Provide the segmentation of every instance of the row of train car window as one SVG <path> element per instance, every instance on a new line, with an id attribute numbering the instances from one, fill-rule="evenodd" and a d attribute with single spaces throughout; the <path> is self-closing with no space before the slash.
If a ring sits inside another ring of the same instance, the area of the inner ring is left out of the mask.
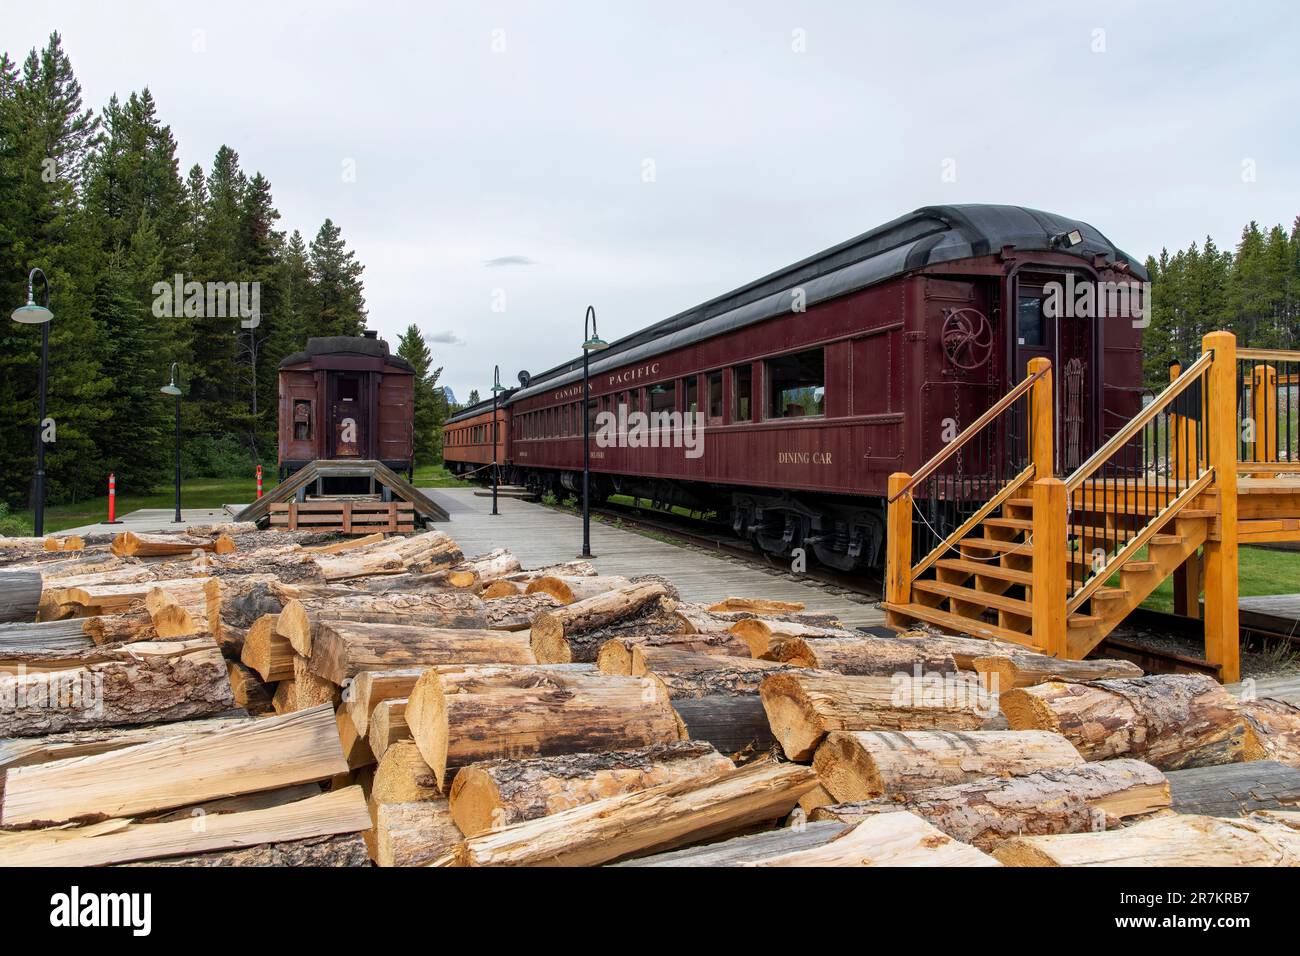
<path id="1" fill-rule="evenodd" d="M 767 359 L 760 363 L 748 363 L 622 391 L 590 400 L 587 405 L 591 431 L 598 429 L 597 416 L 602 411 L 618 412 L 619 406 L 625 406 L 628 412 L 648 412 L 653 423 L 655 414 L 678 412 L 697 413 L 718 424 L 740 424 L 755 421 L 824 415 L 825 411 L 825 376 L 824 349 L 818 348 Z M 582 436 L 581 401 L 514 415 L 512 429 L 516 439 L 533 439 Z M 755 403 L 755 368 L 760 365 L 767 400 Z M 730 383 L 729 403 L 724 392 L 724 380 Z"/>
<path id="2" fill-rule="evenodd" d="M 489 444 L 491 440 L 489 435 L 490 429 L 490 423 L 477 425 L 456 427 L 449 430 L 446 437 L 447 443 L 453 445 L 480 444 Z"/>

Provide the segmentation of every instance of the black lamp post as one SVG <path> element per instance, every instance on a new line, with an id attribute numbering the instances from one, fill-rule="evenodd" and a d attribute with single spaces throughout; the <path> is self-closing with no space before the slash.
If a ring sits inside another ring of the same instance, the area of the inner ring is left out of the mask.
<path id="1" fill-rule="evenodd" d="M 41 353 L 39 376 L 39 408 L 36 435 L 36 466 L 34 488 L 34 535 L 43 536 L 43 527 L 45 496 L 45 440 L 46 398 L 49 345 L 49 328 L 53 315 L 49 308 L 50 288 L 47 277 L 41 269 L 33 268 L 29 274 L 26 304 L 13 310 L 11 317 L 14 321 L 23 324 L 40 324 L 42 328 Z M 39 273 L 43 288 L 43 305 L 37 305 L 34 300 L 33 289 L 34 279 Z"/>
<path id="2" fill-rule="evenodd" d="M 583 422 L 583 547 L 579 558 L 585 559 L 594 557 L 590 549 L 590 525 L 589 502 L 590 476 L 590 413 L 589 358 L 591 352 L 603 350 L 608 347 L 607 343 L 599 338 L 596 327 L 596 317 L 594 306 L 588 306 L 584 320 L 583 367 L 584 399 L 582 408 Z"/>
<path id="3" fill-rule="evenodd" d="M 498 515 L 497 499 L 498 489 L 498 462 L 497 458 L 498 426 L 497 416 L 499 393 L 504 390 L 499 377 L 499 364 L 494 369 L 494 383 L 492 387 L 493 399 L 492 448 L 492 478 L 493 484 L 492 515 Z"/>
<path id="4" fill-rule="evenodd" d="M 181 506 L 181 400 L 182 392 L 178 384 L 178 363 L 173 362 L 171 366 L 170 382 L 159 390 L 165 395 L 173 396 L 175 400 L 175 473 L 174 477 L 175 511 L 173 523 L 182 523 Z"/>

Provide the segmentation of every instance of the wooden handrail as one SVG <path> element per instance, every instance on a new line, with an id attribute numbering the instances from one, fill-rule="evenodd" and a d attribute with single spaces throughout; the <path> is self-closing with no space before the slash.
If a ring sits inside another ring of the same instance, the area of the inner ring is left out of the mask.
<path id="1" fill-rule="evenodd" d="M 906 486 L 887 499 L 890 504 L 902 497 L 935 472 L 944 461 L 958 450 L 971 438 L 999 416 L 1018 399 L 1028 392 L 1034 383 L 1050 372 L 1050 365 L 1028 376 L 981 415 L 916 472 Z"/>
<path id="2" fill-rule="evenodd" d="M 1213 361 L 1213 352 L 1206 352 L 1184 371 L 1150 404 L 1121 429 L 1066 479 L 1067 493 L 1073 493 L 1107 460 L 1166 408 L 1184 391 L 1201 378 Z"/>
<path id="3" fill-rule="evenodd" d="M 1300 362 L 1300 351 L 1292 350 L 1238 348 L 1237 353 L 1238 360 L 1295 362 Z"/>

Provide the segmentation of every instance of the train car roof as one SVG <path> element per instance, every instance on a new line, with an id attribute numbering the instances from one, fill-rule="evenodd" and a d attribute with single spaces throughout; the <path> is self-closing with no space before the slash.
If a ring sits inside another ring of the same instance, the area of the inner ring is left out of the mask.
<path id="1" fill-rule="evenodd" d="M 1125 264 L 1138 280 L 1149 279 L 1144 267 L 1089 224 L 1048 212 L 1018 206 L 983 204 L 926 206 L 720 296 L 615 341 L 591 360 L 592 374 L 646 359 L 738 328 L 791 312 L 793 289 L 802 288 L 807 307 L 931 265 L 992 254 L 1008 245 L 1023 251 L 1051 251 L 1075 256 L 1090 263 L 1096 254 Z M 582 356 L 532 376 L 528 386 L 516 391 L 512 399 L 526 398 L 581 379 Z M 1084 241 L 1068 250 L 1059 246 L 1059 237 L 1078 229 Z"/>
<path id="2" fill-rule="evenodd" d="M 414 372 L 413 366 L 404 358 L 390 353 L 388 343 L 374 335 L 362 336 L 334 336 L 309 338 L 305 349 L 292 354 L 281 360 L 278 367 L 282 368 L 307 363 L 315 356 L 348 354 L 381 359 L 387 364 L 409 372 Z"/>

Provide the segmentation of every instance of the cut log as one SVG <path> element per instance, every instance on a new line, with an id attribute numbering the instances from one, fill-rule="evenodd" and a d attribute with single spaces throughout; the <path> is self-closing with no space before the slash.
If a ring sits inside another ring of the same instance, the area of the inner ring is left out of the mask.
<path id="1" fill-rule="evenodd" d="M 90 756 L 162 738 L 211 733 L 250 724 L 253 719 L 242 716 L 229 716 L 120 728 L 111 728 L 69 731 L 37 737 L 0 740 L 0 771 L 12 767 L 28 766 L 75 757 Z"/>
<path id="2" fill-rule="evenodd" d="M 282 805 L 240 813 L 214 814 L 205 818 L 201 827 L 196 827 L 193 820 L 185 819 L 162 823 L 137 823 L 122 819 L 113 819 L 79 828 L 66 828 L 0 835 L 0 854 L 10 866 L 100 866 L 131 861 L 314 838 L 364 830 L 370 821 L 359 786 Z"/>
<path id="3" fill-rule="evenodd" d="M 760 658 L 767 654 L 775 641 L 802 638 L 806 640 L 833 638 L 854 640 L 864 638 L 860 633 L 841 628 L 821 627 L 777 619 L 750 618 L 737 621 L 730 629 L 747 643 L 754 658 Z"/>
<path id="4" fill-rule="evenodd" d="M 629 586 L 630 582 L 626 577 L 616 576 L 574 576 L 544 575 L 528 584 L 525 593 L 546 593 L 554 597 L 564 606 L 611 591 Z"/>
<path id="5" fill-rule="evenodd" d="M 91 650 L 95 643 L 85 632 L 85 625 L 103 618 L 90 618 L 40 622 L 0 624 L 0 660 L 20 658 L 29 653 L 73 653 Z"/>
<path id="6" fill-rule="evenodd" d="M 935 731 L 890 732 L 886 731 L 839 731 L 829 734 L 812 761 L 823 786 L 839 801 L 851 802 L 901 794 L 932 787 L 959 784 L 981 776 L 1018 776 L 1038 771 L 1081 766 L 1085 761 L 1065 737 L 1042 731 L 978 731 L 962 733 Z"/>
<path id="7" fill-rule="evenodd" d="M 719 695 L 701 698 L 672 700 L 672 705 L 686 727 L 686 735 L 689 739 L 708 743 L 737 762 L 746 762 L 767 753 L 776 745 L 762 701 L 758 696 Z"/>
<path id="8" fill-rule="evenodd" d="M 1240 706 L 1246 723 L 1246 729 L 1243 759 L 1250 761 L 1263 760 L 1274 760 L 1294 768 L 1300 768 L 1300 707 L 1270 697 L 1254 700 L 1242 701 Z"/>
<path id="9" fill-rule="evenodd" d="M 816 785 L 816 775 L 806 767 L 763 762 L 705 779 L 682 781 L 608 798 L 468 838 L 455 851 L 456 863 L 472 866 L 571 866 L 596 865 L 644 853 L 663 850 L 749 829 L 787 815 L 802 794 Z"/>
<path id="10" fill-rule="evenodd" d="M 560 603 L 549 594 L 535 593 L 499 597 L 486 603 L 483 610 L 484 626 L 494 629 L 517 631 L 529 630 L 533 620 L 539 613 L 561 607 Z"/>
<path id="11" fill-rule="evenodd" d="M 454 592 L 392 593 L 372 594 L 354 593 L 346 595 L 332 595 L 328 598 L 292 599 L 285 602 L 276 623 L 276 632 L 288 639 L 296 652 L 307 657 L 313 656 L 313 642 L 315 630 L 321 620 L 351 620 L 367 622 L 414 623 L 429 626 L 463 628 L 483 628 L 487 626 L 482 601 L 474 595 Z"/>
<path id="12" fill-rule="evenodd" d="M 311 672 L 337 685 L 365 670 L 386 670 L 417 665 L 486 663 L 535 664 L 528 633 L 490 630 L 453 630 L 416 625 L 324 620 L 317 624 L 310 664 Z"/>
<path id="13" fill-rule="evenodd" d="M 633 674 L 633 653 L 636 648 L 654 648 L 706 654 L 720 655 L 750 659 L 748 644 L 728 631 L 705 634 L 700 633 L 656 634 L 633 635 L 609 640 L 603 644 L 597 656 L 596 664 L 602 673 L 619 674 Z"/>
<path id="14" fill-rule="evenodd" d="M 42 590 L 42 577 L 39 571 L 22 569 L 0 571 L 0 622 L 30 622 L 36 619 L 37 609 L 41 602 Z"/>
<path id="15" fill-rule="evenodd" d="M 777 600 L 737 597 L 729 597 L 710 606 L 706 609 L 715 612 L 741 611 L 761 614 L 770 612 L 777 613 L 799 612 L 804 610 L 806 606 L 803 602 L 789 602 Z"/>
<path id="16" fill-rule="evenodd" d="M 276 684 L 276 688 L 272 701 L 273 710 L 278 715 L 285 715 L 294 713 L 296 709 L 296 699 L 294 681 L 291 677 L 280 681 Z"/>
<path id="17" fill-rule="evenodd" d="M 112 553 L 121 557 L 135 557 L 139 558 L 165 556 L 189 555 L 196 551 L 203 551 L 226 555 L 236 550 L 235 542 L 229 534 L 221 533 L 214 536 L 201 536 L 189 534 L 169 534 L 132 532 L 128 531 L 115 536 L 110 547 Z"/>
<path id="18" fill-rule="evenodd" d="M 391 742 L 376 768 L 369 799 L 373 815 L 378 806 L 386 803 L 399 804 L 442 799 L 435 776 L 420 754 L 414 742 L 409 739 L 401 739 Z"/>
<path id="19" fill-rule="evenodd" d="M 300 840 L 259 844 L 254 846 L 122 864 L 130 867 L 369 867 L 367 846 L 361 833 L 342 834 Z"/>
<path id="20" fill-rule="evenodd" d="M 389 747 L 397 741 L 408 739 L 412 736 L 406 714 L 408 698 L 395 698 L 381 701 L 372 712 L 368 726 L 367 737 L 372 752 L 377 760 L 382 761 Z"/>
<path id="21" fill-rule="evenodd" d="M 74 534 L 59 536 L 50 535 L 45 537 L 43 543 L 44 550 L 48 552 L 64 552 L 79 551 L 85 548 L 86 544 L 85 540 L 82 536 Z"/>
<path id="22" fill-rule="evenodd" d="M 746 864 L 761 867 L 843 867 L 847 866 L 920 867 L 995 867 L 1001 865 L 997 860 L 976 848 L 952 838 L 922 818 L 906 811 L 896 811 L 861 821 L 830 841 L 818 847 L 795 851 Z"/>
<path id="23" fill-rule="evenodd" d="M 281 717 L 269 717 L 214 733 L 164 738 L 92 756 L 6 770 L 0 808 L 0 824 L 11 826 L 61 822 L 86 817 L 127 816 L 196 803 L 201 801 L 328 778 L 346 770 L 332 713 L 328 706 Z"/>
<path id="24" fill-rule="evenodd" d="M 838 730 L 975 730 L 997 715 L 996 700 L 985 693 L 972 674 L 968 682 L 938 679 L 935 684 L 875 676 L 850 676 L 810 670 L 797 670 L 768 676 L 761 685 L 760 694 L 773 734 L 790 760 L 809 760 L 827 733 Z"/>
<path id="25" fill-rule="evenodd" d="M 404 803 L 386 803 L 378 806 L 375 819 L 376 847 L 375 863 L 382 867 L 424 866 L 453 852 L 464 837 L 453 821 L 446 799 L 439 798 L 431 801 Z"/>
<path id="26" fill-rule="evenodd" d="M 777 613 L 771 612 L 760 614 L 748 611 L 712 611 L 702 605 L 679 601 L 672 611 L 681 624 L 683 633 L 705 633 L 730 632 L 730 628 L 739 621 L 759 617 L 818 627 L 843 629 L 844 625 L 834 613 L 801 611 Z"/>
<path id="27" fill-rule="evenodd" d="M 1161 772 L 1143 762 L 1129 758 L 1033 772 L 1023 776 L 983 777 L 962 784 L 909 791 L 897 796 L 856 803 L 844 803 L 812 810 L 810 819 L 852 823 L 902 807 L 923 818 L 953 838 L 989 852 L 1005 839 L 1020 835 L 1059 834 L 1113 828 L 1125 819 L 1171 808 L 1170 784 Z"/>
<path id="28" fill-rule="evenodd" d="M 323 704 L 328 704 L 332 709 L 336 709 L 340 703 L 342 694 L 340 686 L 319 676 L 310 669 L 310 663 L 307 658 L 295 654 L 293 663 L 294 669 L 293 685 L 294 689 L 294 710 L 303 710 Z"/>
<path id="29" fill-rule="evenodd" d="M 817 669 L 850 675 L 889 675 L 904 673 L 916 675 L 929 673 L 946 674 L 954 673 L 957 669 L 951 654 L 942 649 L 931 649 L 923 642 L 860 635 L 855 637 L 820 637 L 815 639 L 775 636 L 769 641 L 767 650 L 757 657 L 762 660 L 777 661 L 800 667 Z"/>
<path id="30" fill-rule="evenodd" d="M 366 736 L 359 734 L 350 716 L 345 708 L 340 707 L 336 712 L 335 717 L 342 751 L 350 771 L 373 764 L 377 760 L 370 747 Z"/>
<path id="31" fill-rule="evenodd" d="M 264 682 L 271 683 L 292 679 L 294 652 L 287 638 L 275 633 L 277 614 L 267 614 L 256 620 L 246 635 L 240 655 L 240 661 L 258 673 Z"/>
<path id="32" fill-rule="evenodd" d="M 669 647 L 650 647 L 635 644 L 632 649 L 631 677 L 650 677 L 660 683 L 669 699 L 698 698 L 722 695 L 757 695 L 762 682 L 766 676 L 796 669 L 789 665 L 768 661 L 720 655 L 701 654 Z"/>
<path id="33" fill-rule="evenodd" d="M 335 581 L 381 574 L 398 574 L 410 567 L 428 569 L 453 565 L 463 560 L 463 554 L 453 540 L 438 530 L 405 538 L 390 538 L 381 547 L 361 549 L 333 555 L 320 555 L 312 561 L 325 581 Z"/>
<path id="34" fill-rule="evenodd" d="M 701 846 L 696 846 L 634 859 L 612 865 L 619 868 L 642 867 L 736 867 L 788 853 L 822 846 L 850 828 L 848 824 L 828 820 L 799 826 L 785 826 Z"/>
<path id="35" fill-rule="evenodd" d="M 1300 806 L 1300 770 L 1275 761 L 1264 760 L 1172 771 L 1166 775 L 1171 789 L 1173 809 L 1177 812 L 1225 817 L 1242 817 L 1257 811 Z"/>
<path id="36" fill-rule="evenodd" d="M 365 671 L 357 675 L 345 692 L 344 703 L 359 734 L 367 734 L 371 713 L 382 700 L 408 697 L 424 667 L 376 671 Z"/>
<path id="37" fill-rule="evenodd" d="M 251 715 L 256 716 L 273 712 L 272 697 L 275 690 L 263 682 L 253 670 L 242 663 L 226 660 L 226 666 L 235 705 L 245 709 Z"/>
<path id="38" fill-rule="evenodd" d="M 71 620 L 79 622 L 84 633 L 97 645 L 158 640 L 159 636 L 151 616 L 144 606 L 143 602 L 139 602 L 118 613 L 87 618 L 75 618 Z"/>
<path id="39" fill-rule="evenodd" d="M 492 582 L 480 592 L 485 601 L 501 597 L 522 595 L 530 584 L 538 578 L 546 576 L 566 577 L 581 576 L 594 576 L 598 574 L 597 569 L 587 561 L 572 561 L 539 569 L 517 572 Z"/>
<path id="40" fill-rule="evenodd" d="M 382 532 L 377 532 L 371 534 L 335 542 L 330 544 L 313 546 L 303 549 L 308 552 L 324 554 L 334 554 L 382 545 L 387 536 Z"/>
<path id="41" fill-rule="evenodd" d="M 1236 762 L 1243 759 L 1246 728 L 1237 700 L 1206 675 L 1153 675 L 1147 677 L 1079 683 L 1049 682 L 1002 693 L 1000 706 L 1014 729 L 1042 729 L 1065 734 L 1088 760 L 1130 755 L 1165 770 Z"/>
<path id="42" fill-rule="evenodd" d="M 554 610 L 541 612 L 534 619 L 531 630 L 533 649 L 538 661 L 548 663 L 594 662 L 603 641 L 593 636 L 601 628 L 632 617 L 668 595 L 668 589 L 656 582 L 644 582 L 608 591 Z"/>
<path id="43" fill-rule="evenodd" d="M 994 693 L 1032 686 L 1052 680 L 1082 681 L 1142 677 L 1144 672 L 1136 664 L 1123 660 L 1066 660 L 1025 650 L 1013 654 L 977 657 L 972 662 L 973 669 L 980 673 L 988 689 Z"/>
<path id="44" fill-rule="evenodd" d="M 219 649 L 208 640 L 156 642 L 101 648 L 61 656 L 28 656 L 15 666 L 0 663 L 0 737 L 35 736 L 76 729 L 174 721 L 216 715 L 234 707 L 233 693 Z"/>
<path id="45" fill-rule="evenodd" d="M 470 836 L 561 811 L 598 800 L 672 782 L 711 778 L 734 769 L 734 764 L 708 744 L 691 740 L 637 750 L 572 754 L 525 760 L 497 760 L 474 763 L 460 770 L 449 793 L 451 816 L 464 834 Z"/>
<path id="46" fill-rule="evenodd" d="M 1262 818 L 1228 819 L 1206 816 L 1177 814 L 1140 822 L 1121 829 L 1094 833 L 1018 837 L 1005 841 L 994 852 L 994 856 L 1007 866 L 1066 866 L 1187 867 L 1300 866 L 1300 832 Z"/>
<path id="47" fill-rule="evenodd" d="M 477 591 L 484 586 L 521 570 L 521 563 L 512 553 L 504 549 L 497 549 L 487 554 L 478 556 L 456 565 L 445 572 L 447 584 L 452 587 Z"/>
<path id="48" fill-rule="evenodd" d="M 120 583 L 89 583 L 69 584 L 65 581 L 55 592 L 53 598 L 59 605 L 76 605 L 73 609 L 76 616 L 90 616 L 98 614 L 115 613 L 128 609 L 135 602 L 144 601 L 155 587 L 165 586 L 166 590 L 187 599 L 193 593 L 201 594 L 206 577 L 183 577 L 157 579 L 155 570 L 149 569 L 150 578 Z M 101 577 L 98 582 L 109 580 Z"/>
<path id="49" fill-rule="evenodd" d="M 422 755 L 433 770 L 443 791 L 450 783 L 448 772 L 477 760 L 504 757 L 542 756 L 590 751 L 635 749 L 684 739 L 684 728 L 661 689 L 650 681 L 558 667 L 469 665 L 432 667 L 422 674 L 411 693 L 405 716 Z"/>

